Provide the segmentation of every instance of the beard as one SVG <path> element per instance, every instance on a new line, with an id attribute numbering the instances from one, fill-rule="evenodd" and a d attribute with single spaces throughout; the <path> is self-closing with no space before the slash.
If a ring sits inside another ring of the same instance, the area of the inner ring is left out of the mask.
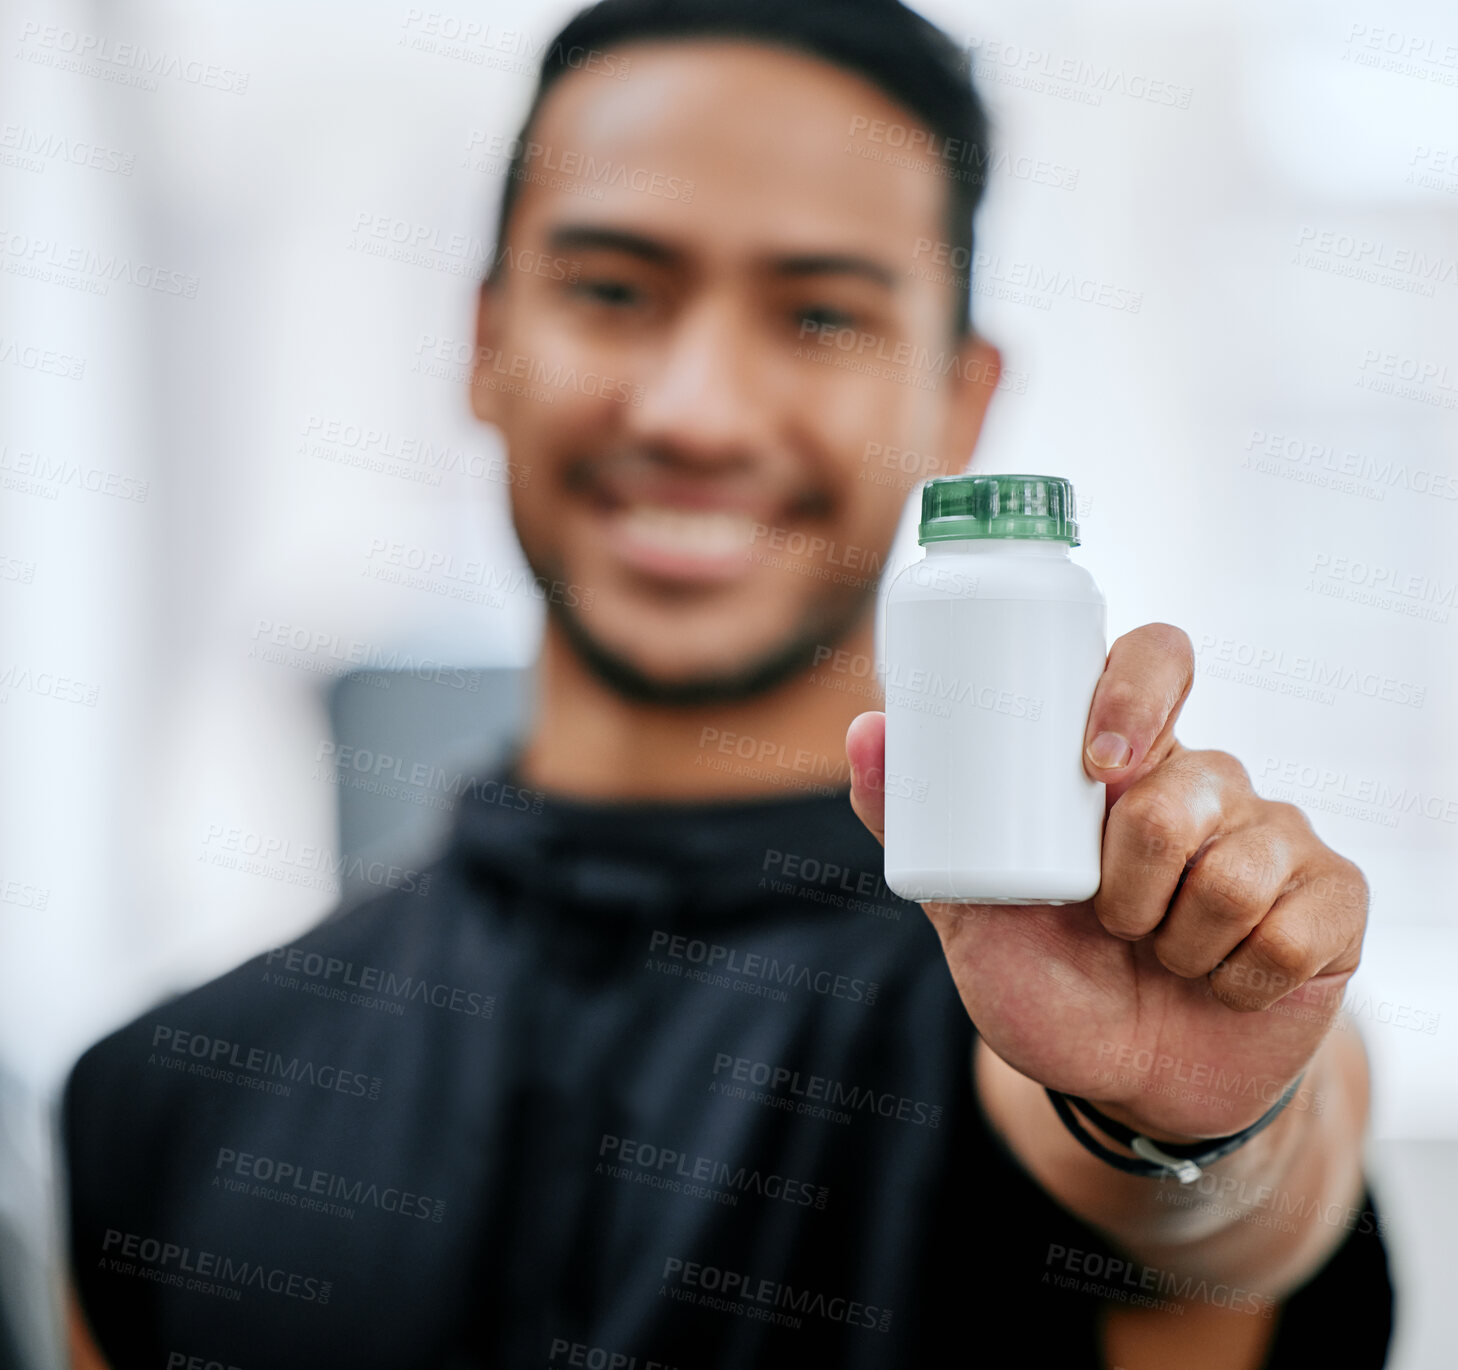
<path id="1" fill-rule="evenodd" d="M 810 668 L 819 649 L 840 643 L 860 621 L 868 595 L 864 595 L 838 615 L 818 614 L 787 638 L 730 670 L 723 669 L 681 679 L 665 680 L 647 673 L 625 655 L 604 644 L 590 632 L 577 611 L 549 597 L 547 610 L 581 663 L 603 684 L 629 702 L 675 708 L 742 702 L 763 695 Z"/>
<path id="2" fill-rule="evenodd" d="M 650 673 L 628 655 L 595 636 L 582 612 L 556 595 L 546 596 L 548 616 L 578 660 L 596 680 L 628 702 L 672 708 L 738 703 L 764 695 L 812 667 L 818 650 L 841 643 L 858 625 L 876 597 L 877 581 L 862 582 L 849 596 L 837 595 L 808 605 L 798 624 L 777 642 L 729 668 L 717 668 L 687 677 L 667 678 Z M 538 555 L 517 529 L 518 544 L 538 581 L 567 583 L 569 578 L 556 555 Z M 592 457 L 573 461 L 566 474 L 567 488 L 593 496 L 603 463 Z M 797 514 L 826 514 L 833 502 L 823 489 L 796 489 L 787 500 Z M 610 454 L 610 464 L 630 473 L 658 464 L 651 449 L 633 448 Z"/>
<path id="3" fill-rule="evenodd" d="M 840 644 L 856 627 L 874 602 L 878 583 L 871 578 L 847 600 L 812 605 L 794 630 L 781 640 L 731 668 L 722 668 L 682 678 L 666 679 L 654 675 L 592 633 L 580 611 L 557 596 L 547 596 L 547 613 L 578 660 L 598 681 L 628 702 L 672 708 L 738 703 L 764 695 L 813 666 L 817 651 Z M 540 582 L 566 582 L 561 568 L 544 568 L 528 553 L 528 563 Z"/>

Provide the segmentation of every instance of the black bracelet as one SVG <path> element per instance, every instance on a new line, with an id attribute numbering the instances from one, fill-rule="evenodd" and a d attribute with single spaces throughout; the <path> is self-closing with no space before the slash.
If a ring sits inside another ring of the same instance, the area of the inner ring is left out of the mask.
<path id="1" fill-rule="evenodd" d="M 1269 1125 L 1293 1098 L 1304 1076 L 1304 1071 L 1286 1089 L 1273 1107 L 1252 1125 L 1236 1134 L 1189 1143 L 1157 1143 L 1101 1113 L 1085 1100 L 1044 1087 L 1060 1119 L 1084 1148 L 1107 1163 L 1128 1173 L 1153 1178 L 1175 1177 L 1184 1185 L 1199 1179 L 1203 1168 L 1235 1150 Z M 1114 1140 L 1130 1148 L 1142 1159 L 1136 1160 L 1121 1155 L 1107 1148 L 1078 1123 L 1074 1110 Z"/>

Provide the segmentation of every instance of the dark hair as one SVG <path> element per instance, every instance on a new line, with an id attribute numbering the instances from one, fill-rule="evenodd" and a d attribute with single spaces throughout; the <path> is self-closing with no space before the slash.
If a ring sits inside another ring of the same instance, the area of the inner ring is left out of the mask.
<path id="1" fill-rule="evenodd" d="M 600 0 L 572 17 L 546 49 L 533 99 L 512 151 L 499 210 L 494 264 L 501 262 L 507 224 L 519 192 L 529 132 L 547 93 L 562 76 L 576 69 L 572 54 L 604 52 L 632 41 L 703 36 L 743 39 L 803 52 L 862 76 L 916 116 L 950 156 L 943 156 L 948 192 L 946 231 L 953 263 L 972 263 L 972 217 L 982 195 L 987 164 L 988 119 L 971 81 L 969 59 L 944 32 L 897 0 Z M 960 332 L 970 327 L 970 281 L 959 274 L 956 323 Z"/>

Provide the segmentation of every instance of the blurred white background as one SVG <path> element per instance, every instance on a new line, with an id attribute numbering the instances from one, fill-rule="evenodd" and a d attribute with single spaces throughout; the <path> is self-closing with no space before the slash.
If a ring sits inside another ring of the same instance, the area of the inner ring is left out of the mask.
<path id="1" fill-rule="evenodd" d="M 331 906 L 331 888 L 267 880 L 209 862 L 234 828 L 251 840 L 333 845 L 336 792 L 318 763 L 328 732 L 321 691 L 350 651 L 476 666 L 530 663 L 541 606 L 527 595 L 488 608 L 374 579 L 384 543 L 507 566 L 518 557 L 496 479 L 497 441 L 468 414 L 463 356 L 503 178 L 484 150 L 516 133 L 541 47 L 574 6 L 333 0 L 269 11 L 217 3 L 20 3 L 0 7 L 0 821 L 0 1065 L 32 1107 L 11 1107 L 2 1212 L 45 1258 L 45 1109 L 79 1051 L 154 1000 L 296 934 Z M 1304 804 L 1323 839 L 1361 864 L 1374 890 L 1365 960 L 1347 1001 L 1375 1063 L 1373 1174 L 1393 1220 L 1404 1315 L 1394 1366 L 1443 1365 L 1439 1250 L 1458 1213 L 1458 346 L 1458 12 L 1443 3 L 1005 2 L 922 6 L 966 47 L 995 121 L 997 157 L 979 230 L 974 315 L 1019 383 L 998 396 L 977 467 L 1067 474 L 1080 492 L 1084 561 L 1107 592 L 1111 636 L 1153 619 L 1180 624 L 1198 646 L 1200 675 L 1180 729 L 1186 743 L 1234 751 L 1266 795 Z M 371 429 L 376 452 L 418 441 L 470 457 L 433 485 L 358 465 Z M 428 246 L 417 262 L 372 254 L 380 219 Z M 489 36 L 452 42 L 468 22 Z"/>

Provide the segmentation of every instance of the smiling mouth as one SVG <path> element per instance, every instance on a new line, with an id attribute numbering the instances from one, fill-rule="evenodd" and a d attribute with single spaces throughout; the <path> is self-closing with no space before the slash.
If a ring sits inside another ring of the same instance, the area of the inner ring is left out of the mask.
<path id="1" fill-rule="evenodd" d="M 641 572 L 662 579 L 683 582 L 721 583 L 744 577 L 754 568 L 751 552 L 757 533 L 766 526 L 751 514 L 738 510 L 698 508 L 642 502 L 623 505 L 606 511 L 610 547 L 619 559 Z"/>
<path id="2" fill-rule="evenodd" d="M 585 462 L 568 469 L 567 483 L 591 508 L 612 555 L 628 568 L 663 585 L 721 585 L 749 577 L 761 565 L 754 549 L 772 529 L 829 514 L 829 499 L 820 489 L 774 490 L 762 473 L 741 472 L 710 476 L 689 472 L 635 452 L 603 463 Z"/>

